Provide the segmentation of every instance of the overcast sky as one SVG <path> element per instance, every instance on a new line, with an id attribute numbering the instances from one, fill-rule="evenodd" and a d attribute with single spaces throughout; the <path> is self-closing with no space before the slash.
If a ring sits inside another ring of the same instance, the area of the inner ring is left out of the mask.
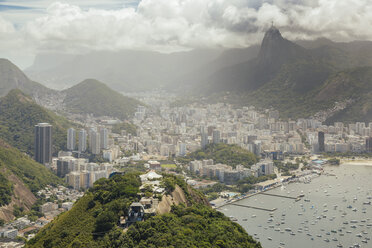
<path id="1" fill-rule="evenodd" d="M 262 39 L 264 30 L 270 26 L 272 20 L 287 39 L 314 39 L 320 37 L 325 37 L 338 41 L 361 40 L 372 40 L 372 0 L 269 0 L 265 1 L 255 0 L 104 0 L 72 0 L 60 2 L 48 0 L 24 0 L 12 1 L 0 0 L 0 57 L 6 57 L 22 68 L 29 66 L 37 53 L 50 51 L 54 52 L 81 53 L 96 50 L 142 49 L 169 52 L 204 47 L 245 47 L 258 42 Z"/>

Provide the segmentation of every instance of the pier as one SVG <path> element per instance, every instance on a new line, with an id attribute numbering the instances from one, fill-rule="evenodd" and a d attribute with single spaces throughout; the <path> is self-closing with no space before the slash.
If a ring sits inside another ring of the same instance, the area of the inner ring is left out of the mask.
<path id="1" fill-rule="evenodd" d="M 278 187 L 281 185 L 277 185 L 273 186 L 265 191 L 261 191 L 251 194 L 245 196 L 238 199 L 235 199 L 231 201 L 226 202 L 220 205 L 215 207 L 215 209 L 219 209 L 223 207 L 228 205 L 232 205 L 249 208 L 262 210 L 267 211 L 273 211 L 277 209 L 275 207 L 273 210 L 264 208 L 248 206 L 244 205 L 238 204 L 236 202 L 255 196 L 259 194 L 271 196 L 275 197 L 279 197 L 288 199 L 295 200 L 296 202 L 301 200 L 302 197 L 304 197 L 304 194 L 302 194 L 296 197 L 283 195 L 268 193 L 268 190 L 270 190 Z"/>
<path id="2" fill-rule="evenodd" d="M 268 208 L 257 207 L 245 205 L 234 203 L 230 203 L 230 205 L 232 205 L 242 207 L 254 209 L 266 211 L 272 212 L 276 210 L 278 208 L 266 209 Z"/>
<path id="3" fill-rule="evenodd" d="M 296 197 L 281 195 L 269 193 L 263 192 L 259 192 L 261 193 L 257 193 L 259 194 L 271 196 L 284 198 L 291 199 L 298 201 L 300 198 L 301 197 Z"/>

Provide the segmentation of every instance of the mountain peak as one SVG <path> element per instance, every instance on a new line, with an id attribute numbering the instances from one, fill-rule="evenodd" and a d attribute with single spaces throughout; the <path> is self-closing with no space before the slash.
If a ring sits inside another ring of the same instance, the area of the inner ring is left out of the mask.
<path id="1" fill-rule="evenodd" d="M 50 90 L 38 83 L 32 81 L 15 65 L 7 59 L 0 58 L 0 86 L 1 90 L 0 93 L 0 97 L 7 95 L 7 93 L 13 89 L 19 89 L 27 94 L 32 96 L 36 93 L 45 92 L 49 92 Z"/>
<path id="2" fill-rule="evenodd" d="M 79 83 L 80 84 L 86 86 L 107 86 L 107 85 L 100 81 L 92 78 L 87 78 L 89 79 L 86 79 Z"/>
<path id="3" fill-rule="evenodd" d="M 137 105 L 142 105 L 140 102 L 132 98 L 124 96 L 120 93 L 113 90 L 104 83 L 94 79 L 87 79 L 70 88 L 62 91 L 66 93 L 66 97 L 64 100 L 65 105 L 76 113 L 86 114 L 87 113 L 96 116 L 108 116 L 124 120 L 134 113 Z"/>
<path id="4" fill-rule="evenodd" d="M 263 38 L 263 42 L 264 44 L 265 40 L 267 41 L 274 40 L 278 40 L 283 39 L 283 38 L 279 30 L 275 26 L 271 26 L 265 33 L 264 40 Z"/>
<path id="5" fill-rule="evenodd" d="M 277 69 L 283 64 L 294 58 L 297 58 L 305 53 L 305 49 L 288 40 L 283 38 L 279 30 L 275 26 L 271 26 L 265 33 L 261 46 L 260 51 L 258 57 L 258 63 L 263 66 L 273 66 Z"/>
<path id="6" fill-rule="evenodd" d="M 15 100 L 24 103 L 33 103 L 33 101 L 31 97 L 27 95 L 19 89 L 17 88 L 9 91 L 7 95 L 4 97 L 3 98 L 4 100 L 13 101 Z"/>

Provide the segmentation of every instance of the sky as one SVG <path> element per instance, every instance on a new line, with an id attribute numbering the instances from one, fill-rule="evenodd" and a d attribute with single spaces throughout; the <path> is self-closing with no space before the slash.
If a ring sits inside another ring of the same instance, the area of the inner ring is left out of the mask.
<path id="1" fill-rule="evenodd" d="M 75 0 L 63 1 L 41 0 L 24 0 L 14 1 L 0 0 L 0 57 L 7 58 L 22 68 L 30 67 L 37 53 L 53 52 L 75 54 L 104 50 L 116 51 L 125 49 L 148 50 L 170 53 L 169 52 L 188 50 L 195 48 L 223 48 L 246 47 L 260 42 L 266 29 L 273 23 L 282 32 L 283 36 L 291 40 L 298 39 L 313 39 L 324 37 L 337 41 L 372 40 L 372 0 L 203 0 Z"/>

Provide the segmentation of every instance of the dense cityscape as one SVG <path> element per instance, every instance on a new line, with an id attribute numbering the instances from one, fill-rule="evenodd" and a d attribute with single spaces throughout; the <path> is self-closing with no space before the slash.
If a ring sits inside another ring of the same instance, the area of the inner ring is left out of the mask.
<path id="1" fill-rule="evenodd" d="M 310 248 L 317 247 L 371 248 L 372 204 L 372 34 L 367 24 L 372 23 L 372 2 L 368 0 L 269 1 L 263 0 L 152 0 L 18 1 L 0 0 L 0 248 L 190 248 Z"/>
<path id="2" fill-rule="evenodd" d="M 219 183 L 229 186 L 237 185 L 241 180 L 251 177 L 273 176 L 253 185 L 246 191 L 233 191 L 234 187 L 218 193 L 211 201 L 212 205 L 219 206 L 257 192 L 281 185 L 285 182 L 320 175 L 323 170 L 323 164 L 332 159 L 316 160 L 311 158 L 317 153 L 326 157 L 341 156 L 348 154 L 359 157 L 372 151 L 372 144 L 370 136 L 372 123 L 358 122 L 346 125 L 338 121 L 332 125 L 325 125 L 316 119 L 280 120 L 278 111 L 269 109 L 260 111 L 252 107 L 235 108 L 231 105 L 222 103 L 214 104 L 192 104 L 182 107 L 171 107 L 172 102 L 160 100 L 154 94 L 139 98 L 150 107 L 139 106 L 130 123 L 136 130 L 130 130 L 126 126 L 118 131 L 116 127 L 122 124 L 121 120 L 102 118 L 85 118 L 90 121 L 84 124 L 85 128 L 76 129 L 72 127 L 67 130 L 67 149 L 58 151 L 57 156 L 52 156 L 53 126 L 47 123 L 40 123 L 35 126 L 35 160 L 43 164 L 64 180 L 68 188 L 61 185 L 55 187 L 49 186 L 37 193 L 47 201 L 39 206 L 40 218 L 22 216 L 1 229 L 1 236 L 11 239 L 21 236 L 29 239 L 33 237 L 35 232 L 51 221 L 62 212 L 70 210 L 74 202 L 83 196 L 85 190 L 92 187 L 95 182 L 101 178 L 107 178 L 111 175 L 132 169 L 143 171 L 166 171 L 183 177 L 189 185 L 199 189 L 209 188 Z M 217 163 L 211 159 L 194 159 L 184 160 L 190 154 L 204 151 L 210 146 L 220 145 L 237 146 L 257 156 L 257 162 L 237 164 Z M 298 165 L 284 170 L 277 164 L 295 160 Z M 78 124 L 82 116 L 75 116 Z"/>

